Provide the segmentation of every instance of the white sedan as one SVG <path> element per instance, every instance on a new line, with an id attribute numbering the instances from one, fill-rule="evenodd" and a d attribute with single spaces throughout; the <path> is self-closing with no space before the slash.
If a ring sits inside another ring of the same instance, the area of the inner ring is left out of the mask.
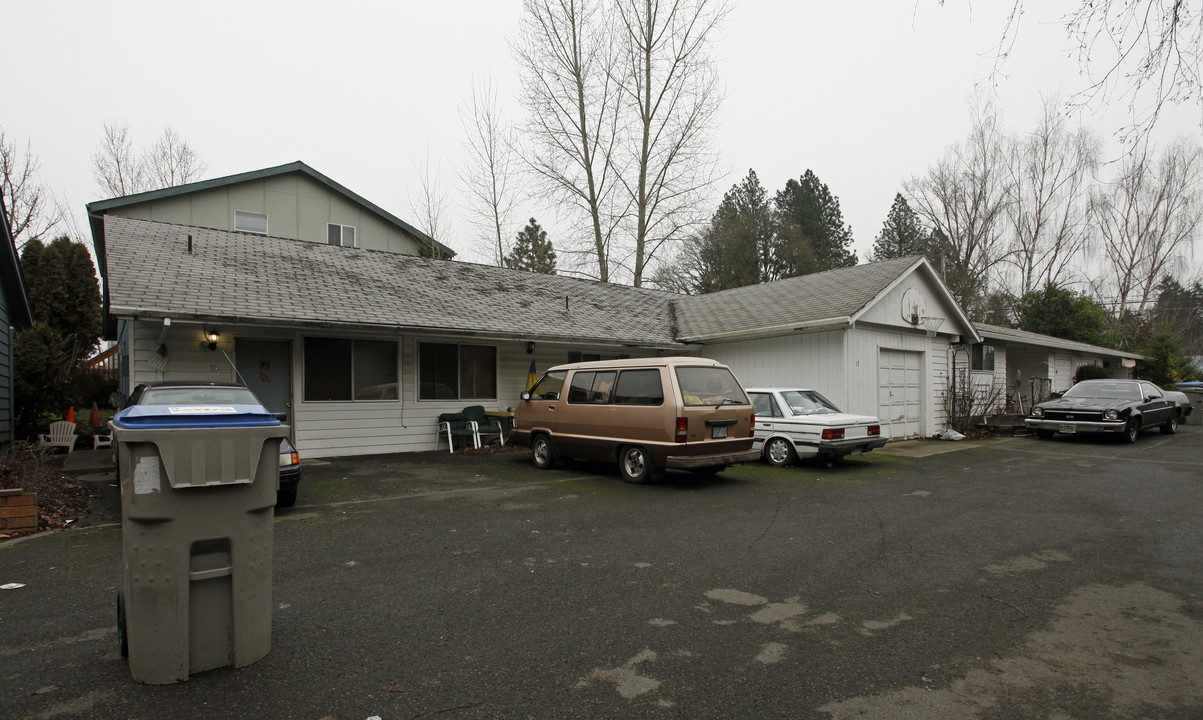
<path id="1" fill-rule="evenodd" d="M 793 464 L 801 457 L 816 457 L 830 465 L 846 455 L 858 455 L 886 444 L 886 438 L 881 436 L 880 420 L 876 417 L 843 413 L 832 403 L 813 389 L 751 388 L 746 390 L 752 399 L 755 412 L 755 431 L 754 448 L 762 451 L 764 459 L 771 465 L 782 466 Z"/>

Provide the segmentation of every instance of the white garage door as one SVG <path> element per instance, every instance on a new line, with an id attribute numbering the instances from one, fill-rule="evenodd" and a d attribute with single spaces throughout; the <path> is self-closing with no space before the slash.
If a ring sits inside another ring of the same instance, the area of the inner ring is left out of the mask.
<path id="1" fill-rule="evenodd" d="M 922 430 L 922 386 L 921 367 L 922 353 L 890 349 L 879 349 L 879 402 L 878 415 L 882 423 L 882 434 L 893 439 L 920 437 Z"/>

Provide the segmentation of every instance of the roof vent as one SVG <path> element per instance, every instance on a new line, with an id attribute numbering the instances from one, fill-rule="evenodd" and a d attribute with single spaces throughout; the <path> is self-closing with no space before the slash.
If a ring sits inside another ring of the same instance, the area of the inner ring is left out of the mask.
<path id="1" fill-rule="evenodd" d="M 194 254 L 193 243 L 193 239 L 191 234 L 188 233 L 186 243 L 186 254 L 192 255 Z"/>

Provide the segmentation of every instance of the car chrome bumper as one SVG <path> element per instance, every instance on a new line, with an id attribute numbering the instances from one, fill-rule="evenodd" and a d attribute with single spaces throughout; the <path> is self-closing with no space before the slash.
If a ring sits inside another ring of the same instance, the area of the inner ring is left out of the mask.
<path id="1" fill-rule="evenodd" d="M 1044 430 L 1067 433 L 1115 433 L 1124 431 L 1126 424 L 1125 420 L 1107 421 L 1076 421 L 1047 419 L 1025 418 L 1025 427 L 1036 430 Z"/>
<path id="2" fill-rule="evenodd" d="M 760 456 L 760 452 L 756 450 L 748 450 L 739 452 L 709 455 L 687 456 L 668 456 L 665 460 L 665 467 L 670 469 L 693 470 L 709 467 L 747 462 L 756 462 Z"/>

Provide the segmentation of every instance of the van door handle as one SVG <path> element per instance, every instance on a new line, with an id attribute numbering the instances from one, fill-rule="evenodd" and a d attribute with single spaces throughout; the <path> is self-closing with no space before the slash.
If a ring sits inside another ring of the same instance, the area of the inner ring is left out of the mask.
<path id="1" fill-rule="evenodd" d="M 548 408 L 549 411 L 554 411 L 556 408 L 556 406 L 554 405 L 549 405 Z"/>

